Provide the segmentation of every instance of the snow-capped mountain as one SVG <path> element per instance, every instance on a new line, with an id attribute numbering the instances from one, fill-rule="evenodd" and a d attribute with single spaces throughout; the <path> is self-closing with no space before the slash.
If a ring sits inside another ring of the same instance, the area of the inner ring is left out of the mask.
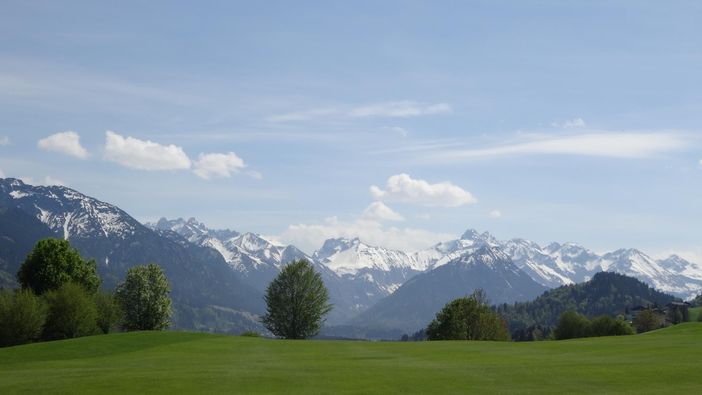
<path id="1" fill-rule="evenodd" d="M 315 252 L 312 257 L 315 261 L 331 270 L 338 275 L 349 290 L 352 307 L 355 312 L 360 312 L 371 306 L 384 297 L 392 293 L 404 283 L 415 275 L 427 269 L 426 264 L 417 260 L 413 255 L 400 251 L 391 250 L 381 247 L 371 246 L 362 242 L 358 238 L 350 239 L 337 238 L 326 240 L 322 248 Z"/>
<path id="2" fill-rule="evenodd" d="M 682 267 L 689 268 L 695 266 L 678 257 L 677 259 L 672 257 L 662 261 L 657 261 L 637 249 L 621 249 L 602 256 L 597 262 L 597 271 L 609 271 L 616 272 L 637 278 L 662 291 L 687 299 L 699 294 L 702 289 L 702 280 L 683 274 L 684 270 L 678 270 Z M 698 272 L 692 274 L 699 276 Z"/>
<path id="3" fill-rule="evenodd" d="M 137 228 L 141 226 L 139 222 L 117 207 L 86 196 L 72 189 L 61 186 L 33 186 L 16 179 L 5 179 L 0 184 L 0 204 L 17 207 L 35 217 L 64 239 L 81 238 L 92 235 L 99 235 L 124 239 L 135 234 Z"/>
<path id="4" fill-rule="evenodd" d="M 533 281 L 530 276 L 516 266 L 505 252 L 500 247 L 483 244 L 468 254 L 462 255 L 444 264 L 413 277 L 393 293 L 365 311 L 351 321 L 355 325 L 371 328 L 399 328 L 407 333 L 411 333 L 426 326 L 439 310 L 447 303 L 453 299 L 467 295 L 479 288 L 483 289 L 492 303 L 507 303 L 528 300 L 544 292 L 547 288 Z"/>
<path id="5" fill-rule="evenodd" d="M 260 290 L 264 290 L 284 265 L 291 261 L 299 259 L 305 259 L 312 261 L 310 257 L 295 247 L 290 245 L 286 246 L 280 245 L 254 233 L 240 233 L 227 229 L 223 230 L 211 229 L 194 218 L 186 220 L 180 218 L 173 220 L 162 218 L 155 223 L 147 223 L 146 225 L 154 229 L 167 230 L 177 233 L 193 243 L 216 250 L 233 269 L 241 274 L 252 285 Z"/>
<path id="6" fill-rule="evenodd" d="M 0 228 L 3 250 L 0 256 L 1 270 L 7 273 L 16 273 L 27 252 L 38 240 L 47 236 L 68 239 L 84 258 L 96 260 L 103 287 L 110 289 L 122 279 L 128 269 L 136 265 L 151 263 L 159 264 L 165 272 L 171 285 L 171 294 L 176 312 L 174 318 L 176 327 L 191 329 L 206 328 L 213 330 L 224 330 L 218 327 L 213 327 L 197 318 L 215 314 L 213 308 L 224 309 L 231 315 L 244 311 L 259 314 L 265 311 L 261 293 L 247 284 L 233 271 L 216 251 L 191 243 L 176 233 L 168 231 L 155 231 L 146 227 L 118 207 L 85 195 L 75 190 L 60 186 L 32 186 L 15 179 L 0 179 L 0 212 L 4 222 Z M 239 329 L 260 325 L 248 320 Z"/>

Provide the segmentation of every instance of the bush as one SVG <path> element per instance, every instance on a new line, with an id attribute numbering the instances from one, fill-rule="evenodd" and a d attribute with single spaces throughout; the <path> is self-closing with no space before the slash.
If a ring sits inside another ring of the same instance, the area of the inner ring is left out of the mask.
<path id="1" fill-rule="evenodd" d="M 98 328 L 102 333 L 106 334 L 116 330 L 120 327 L 123 316 L 123 310 L 112 293 L 98 292 L 94 298 L 97 310 L 97 318 L 96 323 Z"/>
<path id="2" fill-rule="evenodd" d="M 143 266 L 136 266 L 129 269 L 125 281 L 117 286 L 116 297 L 124 313 L 124 319 L 121 326 L 126 330 L 159 330 L 167 328 L 170 324 L 171 308 L 171 301 L 169 296 L 170 288 L 167 278 L 160 267 L 156 263 Z"/>
<path id="3" fill-rule="evenodd" d="M 97 321 L 97 309 L 93 297 L 87 294 L 82 286 L 72 283 L 66 283 L 56 290 L 50 291 L 45 294 L 45 298 L 48 305 L 48 314 L 42 337 L 47 340 L 52 340 L 65 339 L 86 336 L 96 334 L 98 330 L 96 323 Z"/>
<path id="4" fill-rule="evenodd" d="M 100 284 L 100 280 L 97 273 L 95 260 L 85 261 L 80 255 L 66 240 L 50 238 L 38 241 L 23 263 L 17 275 L 19 282 L 23 288 L 28 288 L 38 295 L 43 295 L 46 291 L 54 290 L 69 282 L 81 285 L 88 293 L 92 294 L 96 292 Z"/>
<path id="5" fill-rule="evenodd" d="M 634 333 L 632 328 L 626 321 L 617 319 L 607 316 L 602 316 L 592 320 L 591 325 L 591 335 L 596 337 L 599 336 L 614 336 L 631 335 Z"/>
<path id="6" fill-rule="evenodd" d="M 16 291 L 2 290 L 0 293 L 0 346 L 12 346 L 27 343 L 39 339 L 46 319 L 46 305 L 42 299 L 34 295 L 30 290 L 20 290 Z"/>
<path id="7" fill-rule="evenodd" d="M 262 337 L 260 336 L 262 335 L 255 331 L 246 331 L 240 334 L 242 335 L 239 336 L 246 337 Z"/>
<path id="8" fill-rule="evenodd" d="M 478 290 L 470 296 L 451 301 L 440 311 L 426 329 L 428 340 L 494 340 L 507 341 L 511 339 L 505 323 L 499 315 L 491 310 L 488 305 L 483 290 Z"/>
<path id="9" fill-rule="evenodd" d="M 556 340 L 563 340 L 567 339 L 589 337 L 591 334 L 591 322 L 583 315 L 571 310 L 565 312 L 560 316 L 559 321 L 554 331 L 554 336 Z"/>

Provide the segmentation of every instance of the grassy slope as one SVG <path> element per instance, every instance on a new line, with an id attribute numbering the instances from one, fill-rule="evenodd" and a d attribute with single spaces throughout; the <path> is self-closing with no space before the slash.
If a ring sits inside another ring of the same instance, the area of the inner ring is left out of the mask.
<path id="1" fill-rule="evenodd" d="M 702 383 L 699 373 L 702 368 L 702 324 L 691 323 L 642 335 L 614 338 L 583 339 L 559 342 L 522 343 L 452 342 L 388 343 L 332 341 L 286 341 L 175 332 L 118 334 L 0 349 L 0 393 L 66 393 L 103 392 L 122 393 L 159 392 L 163 393 L 204 392 L 297 392 L 301 393 L 380 392 L 432 392 L 436 393 L 501 392 L 561 393 L 565 392 L 702 393 Z"/>

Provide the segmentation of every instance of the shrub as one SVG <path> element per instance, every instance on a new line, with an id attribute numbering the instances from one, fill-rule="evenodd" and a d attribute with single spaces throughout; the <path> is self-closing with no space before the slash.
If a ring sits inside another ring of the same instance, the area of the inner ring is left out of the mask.
<path id="1" fill-rule="evenodd" d="M 567 339 L 589 337 L 591 333 L 591 322 L 583 315 L 571 310 L 565 312 L 560 316 L 559 321 L 554 331 L 554 336 L 556 340 L 563 340 Z"/>
<path id="2" fill-rule="evenodd" d="M 169 296 L 170 288 L 167 278 L 160 267 L 156 263 L 143 266 L 136 266 L 129 269 L 125 281 L 117 286 L 116 297 L 124 313 L 124 319 L 121 326 L 126 330 L 159 330 L 167 328 L 170 324 L 171 308 L 171 301 Z"/>
<path id="3" fill-rule="evenodd" d="M 246 331 L 240 334 L 242 335 L 239 336 L 246 337 L 262 337 L 260 336 L 262 335 L 255 331 Z"/>
<path id="4" fill-rule="evenodd" d="M 634 333 L 632 328 L 626 321 L 613 318 L 609 316 L 601 316 L 592 320 L 591 325 L 591 336 L 614 336 L 631 335 Z"/>
<path id="5" fill-rule="evenodd" d="M 45 294 L 45 298 L 48 305 L 48 314 L 42 337 L 47 340 L 65 339 L 86 336 L 95 334 L 98 330 L 96 323 L 97 319 L 97 310 L 96 305 L 92 296 L 88 295 L 82 286 L 72 283 L 66 283 L 56 290 L 50 291 Z"/>
<path id="6" fill-rule="evenodd" d="M 14 292 L 9 290 L 2 290 L 0 293 L 0 346 L 12 346 L 27 343 L 39 339 L 46 319 L 46 306 L 43 300 L 35 295 L 30 290 L 19 290 Z"/>
<path id="7" fill-rule="evenodd" d="M 491 310 L 488 305 L 483 290 L 478 290 L 470 296 L 451 301 L 440 311 L 426 329 L 428 340 L 496 340 L 507 341 L 511 339 L 505 323 L 499 315 Z"/>
<path id="8" fill-rule="evenodd" d="M 86 261 L 80 255 L 66 240 L 50 238 L 38 241 L 23 263 L 17 275 L 19 283 L 25 288 L 33 290 L 37 295 L 41 295 L 48 291 L 57 289 L 66 283 L 71 282 L 81 285 L 89 293 L 95 293 L 99 287 L 100 281 L 96 269 L 96 264 L 94 260 Z"/>

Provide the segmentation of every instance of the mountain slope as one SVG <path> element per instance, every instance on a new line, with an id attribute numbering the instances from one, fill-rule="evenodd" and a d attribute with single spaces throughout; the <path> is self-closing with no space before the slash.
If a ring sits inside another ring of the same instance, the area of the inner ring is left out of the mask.
<path id="1" fill-rule="evenodd" d="M 498 249 L 486 245 L 477 249 L 474 253 L 464 255 L 434 269 L 416 276 L 407 282 L 391 295 L 382 300 L 352 320 L 350 324 L 358 326 L 374 328 L 397 328 L 409 333 L 425 327 L 445 304 L 456 298 L 468 295 L 480 287 L 485 290 L 491 302 L 496 303 L 511 302 L 530 299 L 543 292 L 545 288 L 535 282 L 515 265 L 506 254 Z"/>
<path id="2" fill-rule="evenodd" d="M 183 317 L 181 305 L 190 309 L 211 306 L 219 306 L 261 314 L 264 310 L 261 293 L 244 283 L 217 252 L 211 249 L 195 245 L 175 233 L 158 233 L 144 226 L 119 208 L 84 195 L 74 190 L 58 186 L 31 186 L 14 179 L 0 179 L 0 207 L 10 211 L 18 210 L 44 224 L 54 237 L 65 238 L 85 257 L 95 259 L 105 287 L 110 288 L 123 278 L 128 268 L 138 264 L 157 263 L 163 268 L 170 281 L 176 314 L 176 326 L 192 328 L 187 319 L 179 321 Z M 13 248 L 15 256 L 7 265 L 10 272 L 17 270 L 21 262 L 18 258 L 25 249 Z M 33 239 L 37 236 L 26 234 L 24 238 Z"/>

